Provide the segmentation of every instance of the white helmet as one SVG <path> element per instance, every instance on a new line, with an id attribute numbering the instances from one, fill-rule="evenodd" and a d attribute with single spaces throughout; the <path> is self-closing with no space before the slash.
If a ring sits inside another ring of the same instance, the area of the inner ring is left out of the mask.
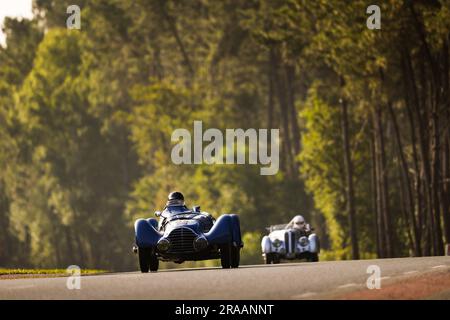
<path id="1" fill-rule="evenodd" d="M 298 228 L 300 229 L 304 227 L 305 225 L 305 221 L 304 217 L 300 215 L 296 215 L 293 219 L 292 221 L 293 225 L 294 228 Z"/>

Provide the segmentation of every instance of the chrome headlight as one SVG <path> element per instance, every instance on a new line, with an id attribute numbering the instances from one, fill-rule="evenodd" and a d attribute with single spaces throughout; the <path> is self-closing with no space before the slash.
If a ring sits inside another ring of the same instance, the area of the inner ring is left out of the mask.
<path id="1" fill-rule="evenodd" d="M 305 237 L 301 237 L 299 241 L 301 246 L 307 246 L 309 242 L 309 240 Z"/>
<path id="2" fill-rule="evenodd" d="M 194 248 L 196 251 L 200 251 L 204 249 L 208 246 L 208 242 L 206 238 L 203 236 L 198 236 L 198 237 L 194 239 L 193 244 Z"/>
<path id="3" fill-rule="evenodd" d="M 279 239 L 275 239 L 272 243 L 272 245 L 276 248 L 280 247 L 282 243 Z"/>
<path id="4" fill-rule="evenodd" d="M 158 241 L 157 246 L 158 251 L 163 252 L 164 252 L 168 251 L 170 247 L 170 243 L 168 239 L 164 238 L 162 238 Z"/>

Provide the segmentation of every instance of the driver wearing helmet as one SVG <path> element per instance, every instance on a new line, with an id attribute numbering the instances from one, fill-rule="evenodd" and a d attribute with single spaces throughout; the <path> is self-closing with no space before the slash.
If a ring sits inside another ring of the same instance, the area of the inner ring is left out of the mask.
<path id="1" fill-rule="evenodd" d="M 299 215 L 296 215 L 289 223 L 286 227 L 288 229 L 293 229 L 297 230 L 301 232 L 308 233 L 312 230 L 309 224 L 307 224 L 303 216 Z"/>
<path id="2" fill-rule="evenodd" d="M 160 213 L 161 217 L 159 221 L 159 230 L 162 230 L 164 226 L 171 218 L 171 217 L 184 212 L 188 212 L 190 210 L 186 206 L 184 200 L 184 195 L 180 192 L 176 191 L 172 192 L 168 195 L 167 201 L 163 210 L 162 214 Z"/>
<path id="3" fill-rule="evenodd" d="M 170 193 L 164 209 L 162 213 L 167 213 L 167 215 L 163 215 L 163 219 L 160 220 L 160 225 L 159 230 L 163 229 L 164 225 L 168 222 L 174 217 L 185 214 L 193 215 L 191 219 L 196 219 L 201 220 L 200 224 L 208 231 L 212 226 L 215 220 L 210 214 L 205 212 L 201 213 L 200 211 L 200 207 L 194 207 L 194 211 L 190 210 L 185 204 L 184 197 L 181 192 L 176 191 Z"/>
<path id="4" fill-rule="evenodd" d="M 176 192 L 172 192 L 168 195 L 168 199 L 166 203 L 166 208 L 170 206 L 183 206 L 185 205 L 184 198 L 183 194 L 181 192 L 175 191 Z"/>

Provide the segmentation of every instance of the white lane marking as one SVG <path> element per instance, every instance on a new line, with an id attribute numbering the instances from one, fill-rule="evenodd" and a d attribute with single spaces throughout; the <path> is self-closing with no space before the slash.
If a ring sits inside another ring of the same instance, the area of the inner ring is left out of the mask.
<path id="1" fill-rule="evenodd" d="M 433 266 L 432 269 L 443 268 L 447 268 L 447 266 L 445 265 L 439 265 L 437 266 Z"/>
<path id="2" fill-rule="evenodd" d="M 414 274 L 414 273 L 418 273 L 420 271 L 414 270 L 410 271 L 404 272 L 405 275 Z"/>
<path id="3" fill-rule="evenodd" d="M 380 280 L 384 280 L 392 278 L 389 276 L 384 276 L 386 277 L 381 277 Z"/>
<path id="4" fill-rule="evenodd" d="M 298 295 L 293 296 L 292 298 L 294 299 L 298 299 L 311 297 L 317 295 L 317 293 L 315 292 L 306 292 L 306 293 Z"/>
<path id="5" fill-rule="evenodd" d="M 24 285 L 22 286 L 18 286 L 7 288 L 10 289 L 27 289 L 35 287 L 35 285 Z"/>
<path id="6" fill-rule="evenodd" d="M 338 288 L 347 288 L 357 286 L 357 284 L 353 283 L 350 283 L 346 284 L 338 286 Z"/>

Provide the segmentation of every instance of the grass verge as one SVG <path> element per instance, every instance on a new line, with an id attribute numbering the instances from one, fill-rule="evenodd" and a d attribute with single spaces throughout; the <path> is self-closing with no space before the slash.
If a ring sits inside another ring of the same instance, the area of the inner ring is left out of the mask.
<path id="1" fill-rule="evenodd" d="M 0 268 L 0 277 L 12 277 L 16 276 L 20 277 L 35 276 L 70 276 L 66 269 L 16 269 Z M 81 275 L 89 275 L 105 273 L 107 272 L 106 270 L 94 269 L 81 269 Z"/>

